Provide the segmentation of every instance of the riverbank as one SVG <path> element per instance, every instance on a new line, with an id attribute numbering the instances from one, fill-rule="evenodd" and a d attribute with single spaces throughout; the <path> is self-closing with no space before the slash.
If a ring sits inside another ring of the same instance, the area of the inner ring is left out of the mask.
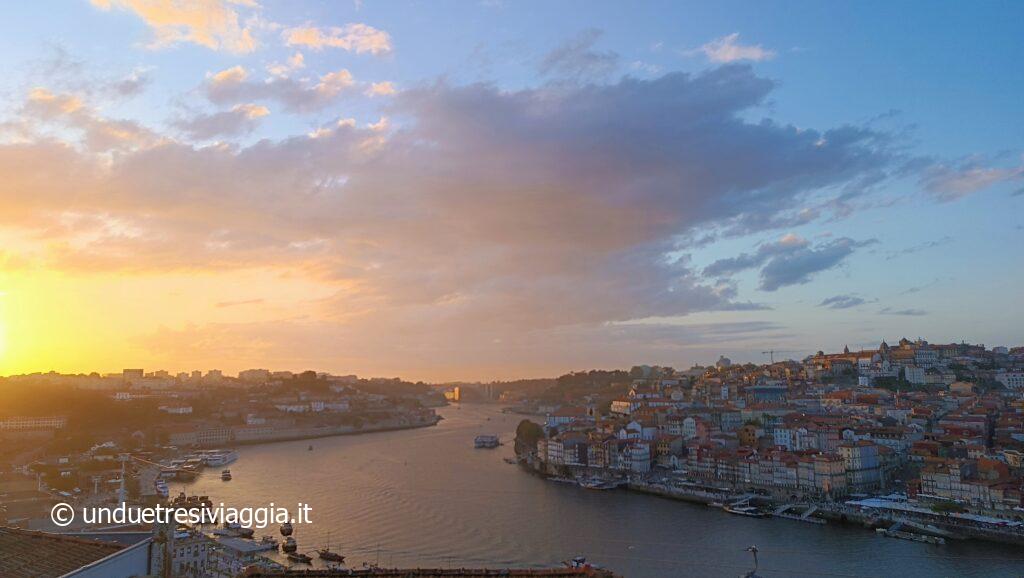
<path id="1" fill-rule="evenodd" d="M 751 504 L 759 507 L 765 516 L 824 525 L 825 521 L 873 530 L 880 528 L 884 530 L 901 527 L 922 535 L 954 540 L 970 539 L 1005 544 L 1024 545 L 1024 529 L 1010 526 L 1000 526 L 998 522 L 983 522 L 984 517 L 960 517 L 935 513 L 908 505 L 904 502 L 891 502 L 879 499 L 869 502 L 847 501 L 846 502 L 781 499 L 766 493 L 741 493 L 723 488 L 716 491 L 697 481 L 679 481 L 668 483 L 646 480 L 633 475 L 621 487 L 626 490 L 694 504 L 724 506 L 732 504 Z M 569 478 L 539 468 L 527 460 L 520 458 L 517 462 L 527 471 L 549 480 L 564 482 Z M 573 479 L 608 477 L 606 471 L 583 467 L 567 467 Z M 871 505 L 862 507 L 863 502 Z"/>
<path id="2" fill-rule="evenodd" d="M 236 446 L 265 444 L 332 437 L 357 435 L 416 429 L 436 426 L 443 418 L 435 414 L 430 419 L 418 420 L 413 422 L 403 421 L 396 423 L 392 420 L 376 423 L 370 426 L 357 428 L 350 426 L 340 426 L 316 428 L 294 428 L 265 433 L 259 437 L 245 438 L 235 437 L 230 444 Z"/>

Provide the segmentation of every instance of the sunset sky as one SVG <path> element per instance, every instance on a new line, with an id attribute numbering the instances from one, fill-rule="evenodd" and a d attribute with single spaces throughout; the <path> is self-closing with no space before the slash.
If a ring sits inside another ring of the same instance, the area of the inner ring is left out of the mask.
<path id="1" fill-rule="evenodd" d="M 105 372 L 130 367 L 173 370 L 306 369 L 430 380 L 514 378 L 647 363 L 681 367 L 718 358 L 760 362 L 769 348 L 797 358 L 818 349 L 868 346 L 903 336 L 998 345 L 1024 345 L 1024 260 L 1024 4 L 1017 2 L 526 2 L 507 0 L 436 2 L 205 0 L 68 0 L 8 3 L 4 10 L 0 118 L 0 375 L 38 371 Z"/>

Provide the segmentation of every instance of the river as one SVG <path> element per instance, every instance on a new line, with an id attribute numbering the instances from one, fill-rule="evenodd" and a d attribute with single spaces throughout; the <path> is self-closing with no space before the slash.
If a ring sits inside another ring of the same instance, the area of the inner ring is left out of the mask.
<path id="1" fill-rule="evenodd" d="M 466 405 L 439 410 L 444 419 L 436 427 L 241 447 L 239 460 L 230 466 L 234 480 L 222 483 L 218 471 L 208 470 L 194 482 L 171 490 L 207 495 L 229 506 L 294 505 L 302 501 L 310 505 L 312 524 L 295 526 L 300 553 L 327 545 L 346 555 L 350 568 L 366 563 L 414 567 L 551 566 L 578 554 L 630 578 L 736 576 L 752 568 L 747 546 L 759 547 L 762 576 L 828 576 L 971 577 L 1024 576 L 1024 550 L 1010 546 L 963 541 L 937 546 L 881 537 L 863 529 L 830 524 L 824 527 L 789 520 L 741 518 L 702 506 L 624 491 L 597 492 L 545 481 L 503 460 L 512 456 L 511 440 L 521 416 L 501 414 L 497 405 Z M 506 444 L 496 450 L 473 449 L 473 437 L 482 433 L 498 433 Z M 278 533 L 276 528 L 256 533 Z"/>

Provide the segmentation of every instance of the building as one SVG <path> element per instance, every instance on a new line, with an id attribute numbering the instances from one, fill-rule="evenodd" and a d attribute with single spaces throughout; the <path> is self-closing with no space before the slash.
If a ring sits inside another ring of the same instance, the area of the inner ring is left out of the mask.
<path id="1" fill-rule="evenodd" d="M 879 488 L 882 482 L 878 446 L 870 441 L 862 440 L 853 442 L 845 442 L 840 444 L 838 450 L 844 464 L 847 481 L 847 485 L 851 492 L 860 492 Z"/>
<path id="2" fill-rule="evenodd" d="M 926 368 L 912 365 L 908 365 L 903 368 L 904 374 L 904 379 L 911 384 L 921 385 L 926 383 L 926 374 L 925 369 Z"/>
<path id="3" fill-rule="evenodd" d="M 993 378 L 1007 389 L 1024 389 L 1024 371 L 1016 370 L 1018 371 L 1009 371 L 997 373 Z"/>
<path id="4" fill-rule="evenodd" d="M 240 371 L 238 374 L 238 380 L 250 383 L 255 383 L 260 384 L 265 383 L 271 379 L 271 372 L 266 369 L 250 369 L 248 370 Z"/>

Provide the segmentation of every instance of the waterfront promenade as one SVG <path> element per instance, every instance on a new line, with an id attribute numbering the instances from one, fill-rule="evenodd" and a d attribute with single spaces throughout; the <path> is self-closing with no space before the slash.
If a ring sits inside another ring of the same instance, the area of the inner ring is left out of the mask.
<path id="1" fill-rule="evenodd" d="M 793 501 L 788 488 L 729 488 L 727 482 L 716 480 L 687 480 L 664 473 L 655 473 L 647 476 L 633 475 L 619 478 L 627 490 L 682 501 L 706 505 L 748 503 L 758 506 L 775 517 L 801 521 L 828 521 L 865 527 L 869 529 L 887 528 L 900 523 L 913 523 L 919 533 L 954 539 L 974 539 L 1024 546 L 1024 523 L 987 516 L 964 514 L 938 513 L 905 500 L 876 498 L 871 499 L 829 500 L 805 496 Z M 569 468 L 575 479 L 612 478 L 607 470 L 574 466 Z M 539 469 L 532 461 L 520 458 L 520 464 L 530 472 L 561 481 L 565 479 Z M 789 508 L 801 510 L 805 515 L 784 513 Z"/>

